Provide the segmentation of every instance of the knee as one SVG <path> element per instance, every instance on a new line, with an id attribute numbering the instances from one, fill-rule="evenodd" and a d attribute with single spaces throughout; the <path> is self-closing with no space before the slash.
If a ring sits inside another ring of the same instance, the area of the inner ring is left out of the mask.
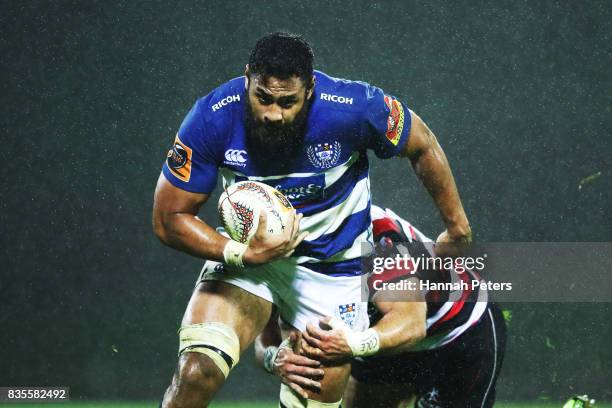
<path id="1" fill-rule="evenodd" d="M 216 364 L 207 356 L 203 354 L 186 352 L 182 355 L 179 362 L 178 379 L 178 387 L 188 389 L 192 392 L 200 392 L 204 393 L 215 392 L 223 384 L 225 377 Z"/>
<path id="2" fill-rule="evenodd" d="M 174 376 L 172 383 L 166 392 L 162 404 L 162 408 L 198 408 L 207 407 L 216 392 L 223 384 L 225 378 L 223 374 L 207 355 L 195 353 L 184 353 L 179 360 L 179 366 Z"/>

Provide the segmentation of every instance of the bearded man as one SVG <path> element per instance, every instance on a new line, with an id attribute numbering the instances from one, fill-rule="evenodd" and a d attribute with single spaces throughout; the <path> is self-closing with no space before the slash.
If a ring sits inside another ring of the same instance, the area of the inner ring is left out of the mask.
<path id="1" fill-rule="evenodd" d="M 361 299 L 361 243 L 372 242 L 372 231 L 367 151 L 371 150 L 381 159 L 399 156 L 408 158 L 439 209 L 447 228 L 442 234 L 442 241 L 468 241 L 471 233 L 447 160 L 435 137 L 420 118 L 394 97 L 367 83 L 334 78 L 313 68 L 313 50 L 302 37 L 285 33 L 272 33 L 258 40 L 250 56 L 244 76 L 229 81 L 198 100 L 181 125 L 163 168 L 156 188 L 153 215 L 154 232 L 166 245 L 207 260 L 185 312 L 180 331 L 178 368 L 161 404 L 165 407 L 202 407 L 210 402 L 244 352 L 268 322 L 274 305 L 278 308 L 282 322 L 283 335 L 306 329 L 306 325 L 327 316 L 336 316 L 358 334 L 369 327 L 366 302 Z M 283 236 L 273 236 L 265 230 L 265 219 L 261 219 L 256 234 L 247 245 L 231 240 L 196 216 L 216 186 L 219 172 L 226 186 L 246 179 L 269 184 L 284 193 L 297 210 Z M 339 407 L 351 367 L 347 362 L 323 366 L 325 375 L 319 390 L 303 398 L 283 384 L 279 404 L 286 407 Z M 380 339 L 362 337 L 362 356 L 376 352 Z"/>

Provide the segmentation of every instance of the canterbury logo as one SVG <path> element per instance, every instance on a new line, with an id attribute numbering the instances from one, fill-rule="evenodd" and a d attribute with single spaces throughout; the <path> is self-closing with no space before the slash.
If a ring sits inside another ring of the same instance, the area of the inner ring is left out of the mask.
<path id="1" fill-rule="evenodd" d="M 247 152 L 243 150 L 232 149 L 228 149 L 225 153 L 225 159 L 232 164 L 242 164 L 246 162 L 247 160 Z"/>

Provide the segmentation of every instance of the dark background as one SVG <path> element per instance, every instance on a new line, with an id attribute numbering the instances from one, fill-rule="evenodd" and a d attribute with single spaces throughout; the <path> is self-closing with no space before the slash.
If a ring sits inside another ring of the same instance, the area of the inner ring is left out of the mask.
<path id="1" fill-rule="evenodd" d="M 163 160 L 182 119 L 195 100 L 228 79 L 241 75 L 254 41 L 264 33 L 285 28 L 306 35 L 315 49 L 317 67 L 335 76 L 368 81 L 401 98 L 431 126 L 448 155 L 477 241 L 608 241 L 612 240 L 611 198 L 611 5 L 610 1 L 399 2 L 340 2 L 327 0 L 312 2 L 151 2 L 5 1 L 0 3 L 2 177 L 0 195 L 0 385 L 70 385 L 72 397 L 157 399 L 168 383 L 176 360 L 177 327 L 202 262 L 162 246 L 152 234 L 150 223 L 153 191 Z M 562 398 L 572 393 L 589 393 L 600 399 L 612 399 L 610 304 L 513 304 L 503 306 L 512 312 L 505 366 L 497 388 L 500 399 Z M 373 201 L 394 209 L 434 238 L 443 228 L 434 206 L 404 160 L 372 163 Z M 222 393 L 223 398 L 276 398 L 277 383 L 254 367 L 250 353 L 235 371 Z M 217 221 L 212 205 L 202 213 L 206 221 Z M 600 176 L 578 188 L 581 179 L 600 172 Z"/>

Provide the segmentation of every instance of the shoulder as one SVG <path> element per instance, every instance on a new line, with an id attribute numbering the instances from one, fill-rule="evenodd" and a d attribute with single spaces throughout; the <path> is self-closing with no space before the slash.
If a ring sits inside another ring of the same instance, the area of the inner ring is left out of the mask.
<path id="1" fill-rule="evenodd" d="M 333 77 L 326 74 L 320 71 L 315 71 L 316 83 L 315 88 L 316 106 L 326 109 L 346 111 L 350 111 L 358 113 L 364 112 L 378 92 L 383 92 L 377 88 L 365 82 Z"/>
<path id="2" fill-rule="evenodd" d="M 205 123 L 215 125 L 229 119 L 233 116 L 242 113 L 245 96 L 245 78 L 242 76 L 233 79 L 221 85 L 206 95 L 198 99 L 194 107 Z"/>
<path id="3" fill-rule="evenodd" d="M 183 121 L 178 132 L 179 141 L 189 147 L 194 152 L 212 162 L 218 162 L 223 155 L 224 148 L 232 134 L 232 130 L 235 124 L 240 122 L 244 109 L 244 76 L 228 81 L 197 100 Z"/>

